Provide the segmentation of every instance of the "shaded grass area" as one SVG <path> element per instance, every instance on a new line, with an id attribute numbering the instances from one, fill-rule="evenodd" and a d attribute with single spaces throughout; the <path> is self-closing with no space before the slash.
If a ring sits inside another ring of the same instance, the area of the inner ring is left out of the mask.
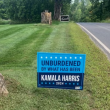
<path id="1" fill-rule="evenodd" d="M 0 110 L 110 110 L 110 83 L 109 79 L 110 75 L 110 64 L 106 57 L 93 43 L 89 38 L 80 28 L 77 24 L 71 22 L 69 23 L 58 23 L 56 26 L 56 23 L 50 26 L 41 24 L 35 25 L 29 24 L 31 25 L 23 25 L 19 26 L 19 28 L 23 26 L 23 29 L 17 31 L 18 25 L 16 25 L 16 32 L 12 31 L 10 35 L 10 31 L 7 28 L 7 34 L 9 31 L 9 34 L 0 39 L 2 43 L 0 46 L 1 51 L 1 45 L 5 47 L 3 50 L 7 50 L 6 52 L 2 51 L 0 54 L 0 71 L 5 77 L 7 86 L 10 93 L 7 97 L 0 97 Z M 41 52 L 46 52 L 69 53 L 79 53 L 87 55 L 86 68 L 84 83 L 84 90 L 82 91 L 67 90 L 53 89 L 45 89 L 37 88 L 37 80 L 36 76 L 37 72 L 36 55 L 38 51 Z M 6 38 L 6 41 L 3 39 Z M 12 42 L 13 39 L 14 45 Z M 15 38 L 16 35 L 16 40 Z"/>
<path id="2" fill-rule="evenodd" d="M 109 18 L 105 20 L 103 20 L 100 22 L 106 23 L 110 23 L 110 18 Z"/>

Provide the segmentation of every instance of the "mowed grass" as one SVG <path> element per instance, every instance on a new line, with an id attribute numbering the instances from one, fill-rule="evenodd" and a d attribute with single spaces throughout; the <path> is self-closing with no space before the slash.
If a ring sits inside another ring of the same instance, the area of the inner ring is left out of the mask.
<path id="1" fill-rule="evenodd" d="M 107 58 L 95 45 L 89 38 L 80 28 L 77 24 L 71 22 L 69 23 L 60 23 L 56 22 L 51 25 L 47 25 L 39 24 L 35 25 L 31 24 L 19 25 L 4 25 L 0 26 L 0 72 L 5 76 L 6 82 L 7 87 L 9 91 L 9 95 L 5 97 L 0 97 L 0 110 L 110 110 L 110 63 Z M 82 91 L 69 90 L 53 89 L 49 89 L 37 88 L 37 52 L 44 52 L 67 53 L 79 53 L 87 55 L 86 64 L 86 69 L 84 83 L 84 90 Z"/>

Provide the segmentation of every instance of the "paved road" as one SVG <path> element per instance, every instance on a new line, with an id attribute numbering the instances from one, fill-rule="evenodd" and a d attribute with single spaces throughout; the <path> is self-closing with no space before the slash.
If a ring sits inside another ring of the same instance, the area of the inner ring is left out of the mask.
<path id="1" fill-rule="evenodd" d="M 110 60 L 110 23 L 78 23 L 84 31 L 88 34 L 89 34 L 90 38 L 95 42 L 97 46 L 99 46 L 100 49 L 104 51 Z"/>

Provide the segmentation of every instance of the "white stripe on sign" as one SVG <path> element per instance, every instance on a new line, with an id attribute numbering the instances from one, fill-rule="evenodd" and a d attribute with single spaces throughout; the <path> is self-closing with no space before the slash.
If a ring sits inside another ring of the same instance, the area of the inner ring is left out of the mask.
<path id="1" fill-rule="evenodd" d="M 98 39 L 89 31 L 84 27 L 78 23 L 77 24 L 89 33 L 99 44 L 101 44 L 104 49 L 109 53 L 110 53 L 110 49 L 106 46 Z"/>

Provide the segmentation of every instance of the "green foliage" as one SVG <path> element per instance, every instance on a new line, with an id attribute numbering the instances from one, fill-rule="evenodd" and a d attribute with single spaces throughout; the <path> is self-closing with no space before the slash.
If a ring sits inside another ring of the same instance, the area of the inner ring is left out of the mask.
<path id="1" fill-rule="evenodd" d="M 70 15 L 72 20 L 77 21 L 89 22 L 88 21 L 90 22 L 91 21 L 95 22 L 99 22 L 106 19 L 110 17 L 110 0 L 75 0 L 73 4 L 72 3 L 71 8 Z M 82 12 L 79 12 L 79 8 L 81 11 Z"/>
<path id="2" fill-rule="evenodd" d="M 8 20 L 0 19 L 0 25 L 7 24 L 11 23 L 10 22 L 10 20 Z"/>
<path id="3" fill-rule="evenodd" d="M 70 11 L 70 6 L 71 0 L 62 0 L 62 5 L 63 3 L 62 10 L 63 15 L 68 15 Z"/>
<path id="4" fill-rule="evenodd" d="M 68 15 L 70 11 L 70 2 L 66 3 L 65 1 L 63 4 L 62 11 L 63 16 L 64 15 Z"/>
<path id="5" fill-rule="evenodd" d="M 8 17 L 6 13 L 6 8 L 4 2 L 4 0 L 0 0 L 0 18 L 4 19 L 8 19 Z"/>
<path id="6" fill-rule="evenodd" d="M 82 22 L 86 22 L 91 21 L 90 17 L 89 16 L 89 9 L 91 6 L 91 4 L 89 0 L 80 0 L 82 1 L 78 0 L 75 0 L 73 4 L 71 6 L 70 14 L 71 20 L 73 20 L 77 22 L 81 21 Z"/>
<path id="7" fill-rule="evenodd" d="M 12 23 L 24 23 L 39 22 L 41 21 L 41 12 L 45 11 L 46 10 L 50 10 L 48 11 L 52 12 L 52 17 L 54 13 L 54 1 L 56 0 L 0 0 L 0 17 L 4 19 L 8 18 L 7 17 L 12 20 Z M 69 9 L 71 0 L 59 0 L 59 4 L 60 4 L 62 8 L 62 13 L 63 11 L 65 15 L 66 14 L 69 13 Z"/>
<path id="8" fill-rule="evenodd" d="M 91 10 L 91 16 L 94 16 L 96 16 L 92 18 L 92 17 L 90 18 L 93 20 L 91 21 L 95 21 L 99 20 L 97 21 L 105 20 L 105 19 L 110 17 L 110 0 L 90 0 L 92 4 L 92 6 L 90 10 Z"/>
<path id="9" fill-rule="evenodd" d="M 7 12 L 9 16 L 10 19 L 16 21 L 16 22 L 19 21 L 23 23 L 28 22 L 26 23 L 33 22 L 40 22 L 41 18 L 41 12 L 45 11 L 43 10 L 48 10 L 52 12 L 53 12 L 54 7 L 53 9 L 53 7 L 54 5 L 52 0 L 5 0 L 5 3 L 7 7 Z"/>

